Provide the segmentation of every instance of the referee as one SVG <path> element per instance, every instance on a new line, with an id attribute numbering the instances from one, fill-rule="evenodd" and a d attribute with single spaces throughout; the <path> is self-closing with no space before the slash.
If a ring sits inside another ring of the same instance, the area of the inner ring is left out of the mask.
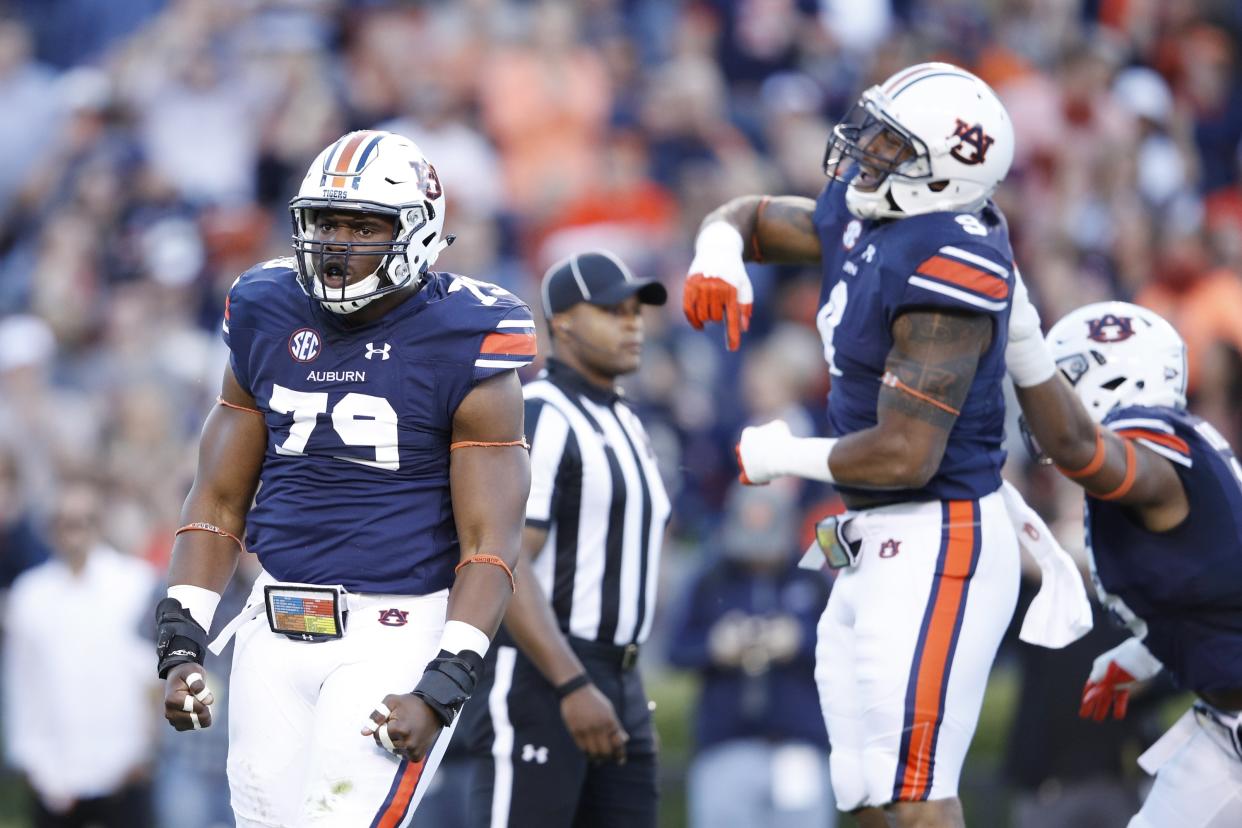
<path id="1" fill-rule="evenodd" d="M 644 338 L 642 304 L 663 305 L 668 295 L 657 281 L 636 279 L 618 258 L 604 251 L 571 256 L 548 270 L 542 282 L 542 302 L 553 344 L 547 370 L 524 388 L 532 479 L 515 593 L 462 725 L 477 759 L 469 806 L 470 828 L 650 828 L 657 820 L 656 746 L 647 700 L 637 666 L 639 649 L 651 629 L 660 550 L 670 507 L 646 432 L 616 386 L 617 378 L 638 370 Z"/>

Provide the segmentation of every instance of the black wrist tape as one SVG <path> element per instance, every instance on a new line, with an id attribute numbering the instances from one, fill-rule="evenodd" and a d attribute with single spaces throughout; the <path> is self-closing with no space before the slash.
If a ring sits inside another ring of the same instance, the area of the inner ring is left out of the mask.
<path id="1" fill-rule="evenodd" d="M 559 700 L 562 700 L 579 689 L 592 683 L 590 676 L 585 672 L 580 674 L 555 687 L 555 692 Z"/>
<path id="2" fill-rule="evenodd" d="M 163 680 L 173 667 L 186 663 L 194 663 L 202 665 L 207 643 L 207 632 L 194 620 L 189 612 L 175 598 L 163 598 L 156 607 L 156 616 L 158 675 Z"/>
<path id="3" fill-rule="evenodd" d="M 465 650 L 455 655 L 441 649 L 439 656 L 429 663 L 422 677 L 412 693 L 422 699 L 436 714 L 444 726 L 449 726 L 465 702 L 472 694 L 478 682 L 482 669 L 482 657 L 473 651 Z"/>

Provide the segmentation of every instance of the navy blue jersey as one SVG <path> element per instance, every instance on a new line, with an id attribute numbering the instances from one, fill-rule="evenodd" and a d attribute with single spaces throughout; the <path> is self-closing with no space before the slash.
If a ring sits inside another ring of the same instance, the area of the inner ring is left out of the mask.
<path id="1" fill-rule="evenodd" d="M 1006 453 L 1002 450 L 1005 410 L 1001 384 L 1005 374 L 1004 356 L 1014 268 L 1006 221 L 992 203 L 973 213 L 936 212 L 897 220 L 858 220 L 847 211 L 844 185 L 830 183 L 818 197 L 813 219 L 821 242 L 824 276 L 817 319 L 832 379 L 827 416 L 833 435 L 842 436 L 876 426 L 879 391 L 887 357 L 893 346 L 892 325 L 899 315 L 909 310 L 946 308 L 989 316 L 994 321 L 991 345 L 983 355 L 935 476 L 922 489 L 892 493 L 902 500 L 977 499 L 998 489 Z M 840 491 L 863 493 L 840 485 Z"/>
<path id="2" fill-rule="evenodd" d="M 1180 410 L 1137 406 L 1111 411 L 1103 423 L 1113 431 L 1131 438 L 1172 461 L 1185 488 L 1190 507 L 1189 516 L 1175 529 L 1157 533 L 1145 529 L 1130 510 L 1117 503 L 1088 497 L 1086 509 L 1087 542 L 1100 599 L 1141 637 L 1153 655 L 1163 663 L 1180 686 L 1197 692 L 1242 687 L 1242 469 L 1225 439 L 1209 423 Z"/>
<path id="3" fill-rule="evenodd" d="M 350 326 L 309 299 L 298 285 L 292 259 L 277 259 L 254 267 L 239 278 L 228 294 L 224 327 L 234 375 L 255 400 L 267 423 L 268 441 L 256 500 L 247 518 L 246 542 L 268 572 L 281 581 L 342 585 L 357 592 L 427 594 L 450 586 L 459 554 L 449 486 L 449 450 L 454 412 L 479 381 L 534 360 L 534 322 L 526 304 L 498 287 L 447 273 L 431 273 L 419 292 L 371 323 Z"/>

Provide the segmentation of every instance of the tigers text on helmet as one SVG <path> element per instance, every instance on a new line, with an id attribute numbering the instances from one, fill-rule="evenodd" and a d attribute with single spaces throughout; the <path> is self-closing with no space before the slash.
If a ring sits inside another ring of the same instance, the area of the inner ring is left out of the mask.
<path id="1" fill-rule="evenodd" d="M 294 231 L 292 240 L 300 284 L 307 295 L 319 301 L 325 309 L 338 314 L 353 313 L 383 295 L 419 280 L 451 240 L 443 237 L 445 195 L 434 168 L 414 143 L 401 135 L 379 131 L 350 132 L 323 150 L 310 166 L 297 195 L 290 203 Z M 351 211 L 382 215 L 395 223 L 393 238 L 380 241 L 351 242 L 321 241 L 316 238 L 316 216 L 323 211 Z M 377 266 L 366 276 L 350 285 L 344 276 L 340 287 L 327 287 L 322 278 L 325 266 L 347 274 L 350 256 L 380 257 Z"/>
<path id="2" fill-rule="evenodd" d="M 1186 408 L 1186 346 L 1172 325 L 1151 310 L 1125 302 L 1112 301 L 1091 304 L 1072 311 L 1056 323 L 1047 335 L 1047 342 L 1058 367 L 1070 382 L 1094 420 L 1100 423 L 1112 408 L 1136 405 Z"/>
<path id="3" fill-rule="evenodd" d="M 845 201 L 851 213 L 861 219 L 898 218 L 938 211 L 972 211 L 981 207 L 1008 173 L 1014 155 L 1014 131 L 1008 113 L 992 89 L 975 75 L 948 63 L 924 63 L 901 70 L 883 83 L 866 90 L 842 123 L 835 126 L 824 156 L 825 173 L 837 180 L 849 180 Z"/>

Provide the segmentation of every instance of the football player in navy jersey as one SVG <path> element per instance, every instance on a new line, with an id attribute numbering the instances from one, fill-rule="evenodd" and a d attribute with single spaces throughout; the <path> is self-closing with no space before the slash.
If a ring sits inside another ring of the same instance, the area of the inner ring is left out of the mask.
<path id="1" fill-rule="evenodd" d="M 684 291 L 684 312 L 693 326 L 723 320 L 730 349 L 738 347 L 754 301 L 744 261 L 819 264 L 824 274 L 817 320 L 832 381 L 828 402 L 829 438 L 795 438 L 782 420 L 743 430 L 738 450 L 743 482 L 761 484 L 785 474 L 836 484 L 849 510 L 835 527 L 842 567 L 818 630 L 817 681 L 832 748 L 831 773 L 838 808 L 855 812 L 863 825 L 951 826 L 964 824 L 956 786 L 976 723 L 991 662 L 1015 607 L 1019 575 L 1018 545 L 1001 496 L 1004 353 L 1014 268 L 1006 221 L 990 197 L 1009 169 L 1014 149 L 1013 128 L 1004 107 L 988 85 L 959 67 L 932 62 L 907 68 L 864 93 L 850 115 L 833 132 L 824 159 L 829 182 L 816 200 L 788 196 L 738 197 L 704 219 Z"/>
<path id="2" fill-rule="evenodd" d="M 1025 419 L 1037 444 L 1065 476 L 1084 488 L 1087 543 L 1093 578 L 1102 602 L 1134 636 L 1097 658 L 1084 688 L 1080 715 L 1098 720 L 1125 717 L 1131 687 L 1166 668 L 1178 685 L 1197 694 L 1195 706 L 1138 761 L 1156 780 L 1131 828 L 1220 828 L 1242 825 L 1242 516 L 1242 468 L 1228 443 L 1210 424 L 1186 412 L 1186 349 L 1173 326 L 1148 309 L 1122 302 L 1095 303 L 1071 312 L 1051 328 L 1045 344 L 1037 314 L 1017 285 L 1007 358 Z"/>
<path id="3" fill-rule="evenodd" d="M 236 638 L 230 693 L 230 793 L 238 826 L 408 825 L 445 748 L 511 595 L 529 482 L 521 387 L 514 369 L 533 361 L 534 322 L 526 305 L 499 287 L 430 269 L 444 247 L 444 195 L 435 170 L 411 141 L 393 133 L 364 131 L 347 134 L 315 158 L 292 205 L 294 257 L 265 262 L 244 273 L 229 290 L 223 331 L 230 353 L 220 396 L 203 429 L 196 479 L 184 506 L 171 562 L 168 597 L 157 608 L 159 673 L 166 681 L 165 716 L 178 731 L 210 726 L 213 697 L 201 664 L 218 599 L 242 552 L 254 551 L 263 567 L 245 611 L 221 630 L 212 650 Z"/>

